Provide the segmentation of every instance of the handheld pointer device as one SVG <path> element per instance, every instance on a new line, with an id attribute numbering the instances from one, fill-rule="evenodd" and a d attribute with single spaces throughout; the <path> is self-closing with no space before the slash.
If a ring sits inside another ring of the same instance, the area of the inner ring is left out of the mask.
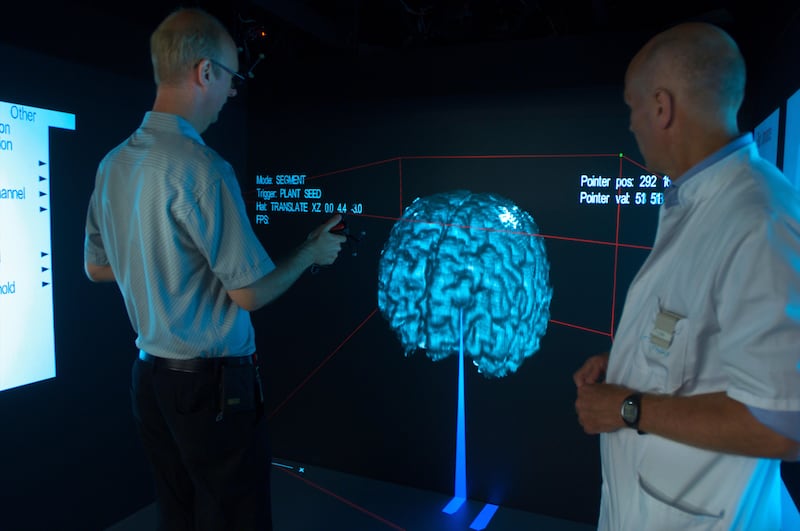
<path id="1" fill-rule="evenodd" d="M 346 242 L 351 248 L 351 256 L 358 256 L 358 244 L 364 237 L 366 233 L 362 231 L 356 236 L 352 234 L 347 220 L 344 214 L 341 214 L 341 218 L 338 224 L 331 228 L 329 231 L 334 234 L 344 235 L 346 238 Z M 311 273 L 314 274 L 318 273 L 323 266 L 315 264 L 311 268 Z"/>

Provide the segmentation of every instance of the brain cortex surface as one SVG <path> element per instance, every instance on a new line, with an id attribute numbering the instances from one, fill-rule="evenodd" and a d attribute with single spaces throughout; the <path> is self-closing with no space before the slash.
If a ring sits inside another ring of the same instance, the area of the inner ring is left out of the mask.
<path id="1" fill-rule="evenodd" d="M 435 361 L 463 351 L 473 362 L 483 376 L 499 378 L 516 371 L 525 359 L 537 352 L 547 327 L 552 289 L 549 283 L 549 266 L 543 241 L 533 217 L 505 198 L 492 194 L 476 194 L 466 191 L 453 191 L 416 199 L 395 224 L 385 245 L 380 260 L 378 276 L 378 302 L 381 313 L 396 333 L 407 355 L 422 349 Z"/>

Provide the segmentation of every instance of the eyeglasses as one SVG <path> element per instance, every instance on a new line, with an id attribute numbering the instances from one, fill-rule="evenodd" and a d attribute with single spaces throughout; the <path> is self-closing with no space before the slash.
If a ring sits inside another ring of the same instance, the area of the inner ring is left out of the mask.
<path id="1" fill-rule="evenodd" d="M 216 66 L 220 68 L 231 75 L 231 88 L 237 89 L 244 85 L 247 78 L 243 75 L 233 70 L 214 60 L 209 58 L 209 62 Z"/>

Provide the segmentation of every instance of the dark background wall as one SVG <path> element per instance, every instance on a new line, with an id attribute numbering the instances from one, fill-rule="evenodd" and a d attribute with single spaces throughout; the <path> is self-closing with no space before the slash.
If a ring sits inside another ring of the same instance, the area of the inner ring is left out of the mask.
<path id="1" fill-rule="evenodd" d="M 277 76 L 295 81 L 297 87 L 287 103 L 266 102 L 265 109 L 250 121 L 250 140 L 269 148 L 251 152 L 250 191 L 254 186 L 254 174 L 303 173 L 314 176 L 403 156 L 401 184 L 397 161 L 314 179 L 307 187 L 320 187 L 328 201 L 363 202 L 365 215 L 350 218 L 353 232 L 366 231 L 355 258 L 346 252 L 333 267 L 302 279 L 291 293 L 253 316 L 268 369 L 275 454 L 370 477 L 453 494 L 457 368 L 455 356 L 434 364 L 422 351 L 406 358 L 399 341 L 377 309 L 377 272 L 381 251 L 394 221 L 415 197 L 461 189 L 502 194 L 533 215 L 544 234 L 613 242 L 616 208 L 577 207 L 577 172 L 618 176 L 619 159 L 566 157 L 553 160 L 415 160 L 414 156 L 543 154 L 547 155 L 632 153 L 637 148 L 627 130 L 627 118 L 617 85 L 623 53 L 606 41 L 602 66 L 592 62 L 581 43 L 555 41 L 539 46 L 514 44 L 495 54 L 468 47 L 437 53 L 344 62 Z M 572 373 L 586 357 L 608 347 L 609 337 L 550 324 L 539 351 L 514 374 L 498 381 L 486 379 L 467 361 L 466 381 L 467 473 L 470 498 L 580 521 L 595 521 L 600 483 L 597 438 L 585 436 L 574 418 Z M 553 288 L 552 318 L 596 329 L 610 329 L 614 249 L 547 240 Z M 257 228 L 268 249 L 279 255 L 294 246 L 325 214 L 271 215 L 271 225 Z M 648 245 L 654 227 L 655 209 L 625 213 L 639 234 L 629 234 L 628 242 Z M 619 285 L 627 284 L 645 252 L 628 249 Z M 564 63 L 550 56 L 563 48 Z M 629 163 L 626 174 L 639 169 Z"/>
<path id="2" fill-rule="evenodd" d="M 635 177 L 645 172 L 629 127 L 620 84 L 628 60 L 649 35 L 632 32 L 596 40 L 576 38 L 458 47 L 304 64 L 287 64 L 275 69 L 270 97 L 253 103 L 260 108 L 249 121 L 251 143 L 265 147 L 249 152 L 248 203 L 255 216 L 255 174 L 304 173 L 330 199 L 364 203 L 364 215 L 351 217 L 352 230 L 367 232 L 355 258 L 344 254 L 330 270 L 302 279 L 290 294 L 253 316 L 268 369 L 276 455 L 444 493 L 453 493 L 457 364 L 455 357 L 434 363 L 421 350 L 408 358 L 377 306 L 377 273 L 382 247 L 401 211 L 416 197 L 457 189 L 504 194 L 533 215 L 545 235 L 614 242 L 616 208 L 578 207 L 576 177 L 581 172 Z M 617 323 L 627 285 L 646 256 L 644 249 L 622 248 L 615 265 L 612 251 L 578 243 L 546 240 L 553 284 L 552 319 L 540 351 L 503 380 L 486 380 L 468 364 L 466 385 L 468 494 L 476 499 L 583 522 L 596 521 L 600 483 L 597 438 L 585 435 L 574 420 L 572 373 L 586 357 L 608 347 L 609 337 L 559 324 L 563 323 L 608 331 L 612 311 Z M 752 61 L 747 105 L 742 114 L 742 128 L 751 129 L 785 99 L 798 84 L 786 74 L 785 61 L 796 55 L 789 42 Z M 287 252 L 317 223 L 328 217 L 323 214 L 271 214 L 270 225 L 256 227 L 267 248 L 278 255 Z M 648 246 L 654 235 L 656 208 L 626 208 L 621 212 L 619 242 Z M 418 161 L 417 156 L 522 155 L 568 155 L 554 160 L 494 160 Z M 625 153 L 629 158 L 619 167 L 584 154 Z M 785 465 L 785 478 L 796 493 L 797 465 Z"/>
<path id="3" fill-rule="evenodd" d="M 415 196 L 463 185 L 490 190 L 499 187 L 533 214 L 545 232 L 567 234 L 566 218 L 587 215 L 568 201 L 546 201 L 545 186 L 553 198 L 575 193 L 572 174 L 583 167 L 606 169 L 606 161 L 509 162 L 501 167 L 410 159 L 422 155 L 627 153 L 625 172 L 637 172 L 638 152 L 628 131 L 620 84 L 626 62 L 651 32 L 632 30 L 600 36 L 556 36 L 535 42 L 500 42 L 330 57 L 304 56 L 265 62 L 250 87 L 228 105 L 205 139 L 237 167 L 247 202 L 253 208 L 255 173 L 297 171 L 315 175 L 391 158 L 393 162 L 337 178 L 319 177 L 326 192 L 366 203 L 372 215 L 352 220 L 353 228 L 367 231 L 357 256 L 344 255 L 334 267 L 303 277 L 288 295 L 253 316 L 264 361 L 276 456 L 447 493 L 452 492 L 455 409 L 455 358 L 433 363 L 421 353 L 406 358 L 393 332 L 376 310 L 374 269 L 394 218 Z M 76 113 L 76 131 L 51 132 L 51 189 L 57 378 L 0 393 L 0 452 L 4 457 L 0 504 L 7 529 L 102 529 L 153 501 L 150 477 L 133 428 L 128 397 L 129 368 L 135 356 L 134 337 L 115 287 L 90 284 L 82 272 L 83 223 L 97 161 L 139 124 L 155 95 L 147 62 L 146 37 L 150 29 L 129 32 L 130 44 L 118 46 L 118 35 L 132 24 L 119 15 L 101 16 L 84 8 L 51 6 L 53 18 L 26 18 L 47 29 L 64 28 L 47 46 L 17 23 L 0 40 L 0 100 Z M 596 518 L 600 477 L 597 438 L 584 435 L 574 419 L 571 374 L 586 356 L 608 346 L 608 337 L 551 323 L 541 350 L 505 380 L 486 380 L 468 365 L 466 386 L 469 493 L 473 498 L 588 523 Z M 769 28 L 768 39 L 742 33 L 751 71 L 741 126 L 749 130 L 800 86 L 796 64 L 800 56 L 797 19 L 787 18 Z M 602 325 L 609 323 L 609 254 L 585 254 L 583 248 L 551 242 L 554 320 Z M 269 252 L 279 259 L 326 216 L 282 216 L 258 230 Z M 653 209 L 622 219 L 627 241 L 646 244 L 654 226 Z M 619 302 L 645 251 L 630 249 L 621 253 L 616 298 Z M 608 211 L 575 224 L 602 239 L 615 227 L 615 217 Z M 800 473 L 796 464 L 784 464 L 784 477 L 796 500 L 800 497 Z M 87 59 L 93 50 L 71 28 L 95 28 L 94 51 L 103 61 Z M 405 190 L 397 190 L 398 164 L 403 164 Z M 161 5 L 146 21 L 159 20 L 168 9 Z"/>

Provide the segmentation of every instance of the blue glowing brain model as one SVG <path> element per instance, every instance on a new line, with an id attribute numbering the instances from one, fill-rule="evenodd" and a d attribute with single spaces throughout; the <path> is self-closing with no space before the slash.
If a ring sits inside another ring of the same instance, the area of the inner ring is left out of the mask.
<path id="1" fill-rule="evenodd" d="M 552 290 L 549 283 L 549 266 L 543 240 L 531 215 L 520 209 L 510 201 L 495 194 L 476 194 L 466 191 L 454 191 L 416 199 L 395 224 L 383 249 L 379 264 L 378 301 L 380 312 L 397 334 L 407 356 L 422 348 L 434 362 L 459 352 L 463 341 L 464 355 L 470 357 L 480 373 L 487 377 L 503 377 L 516 371 L 525 359 L 537 352 L 547 327 Z"/>

